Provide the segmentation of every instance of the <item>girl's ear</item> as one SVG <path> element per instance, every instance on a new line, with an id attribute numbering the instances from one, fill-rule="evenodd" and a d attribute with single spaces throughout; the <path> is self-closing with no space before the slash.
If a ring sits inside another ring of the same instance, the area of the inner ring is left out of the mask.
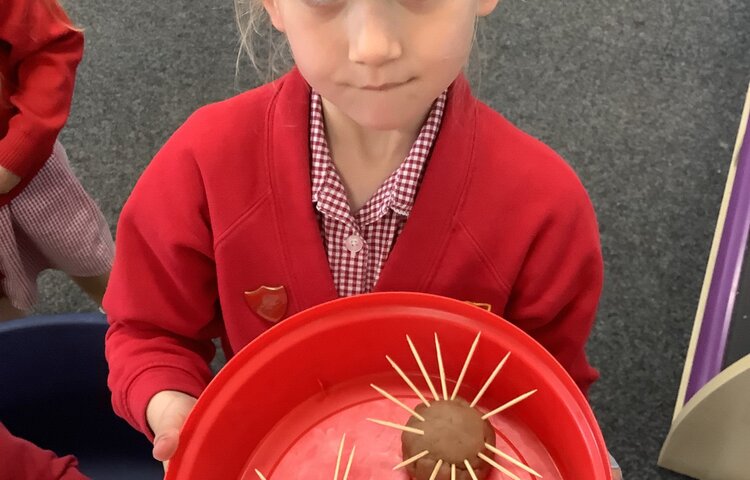
<path id="1" fill-rule="evenodd" d="M 284 32 L 284 25 L 282 16 L 279 9 L 277 0 L 263 0 L 263 5 L 269 16 L 274 27 L 280 32 Z"/>
<path id="2" fill-rule="evenodd" d="M 477 16 L 483 17 L 489 15 L 497 6 L 500 2 L 500 0 L 478 0 L 477 5 Z"/>

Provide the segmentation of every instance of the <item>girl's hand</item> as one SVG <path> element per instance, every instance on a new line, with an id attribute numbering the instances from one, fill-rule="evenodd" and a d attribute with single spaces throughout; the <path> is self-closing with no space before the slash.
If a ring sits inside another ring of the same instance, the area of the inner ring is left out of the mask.
<path id="1" fill-rule="evenodd" d="M 170 459 L 174 454 L 178 446 L 180 431 L 188 415 L 197 401 L 194 397 L 181 392 L 168 390 L 159 392 L 151 398 L 147 407 L 147 421 L 155 436 L 154 440 L 153 455 L 155 459 L 164 462 L 165 472 Z"/>
<path id="2" fill-rule="evenodd" d="M 610 467 L 611 465 L 612 480 L 623 480 L 622 472 L 620 467 L 618 463 L 611 453 L 609 453 Z"/>
<path id="3" fill-rule="evenodd" d="M 0 194 L 5 194 L 12 190 L 15 186 L 19 184 L 21 180 L 21 178 L 13 173 L 9 170 L 1 166 L 0 167 Z"/>

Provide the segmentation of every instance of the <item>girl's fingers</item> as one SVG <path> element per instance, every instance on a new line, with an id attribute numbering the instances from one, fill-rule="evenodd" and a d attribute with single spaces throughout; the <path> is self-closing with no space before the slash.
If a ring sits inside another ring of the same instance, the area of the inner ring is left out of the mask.
<path id="1" fill-rule="evenodd" d="M 154 440 L 153 453 L 154 458 L 161 461 L 165 461 L 169 460 L 177 449 L 179 438 L 179 428 L 171 428 L 157 434 Z"/>
<path id="2" fill-rule="evenodd" d="M 164 391 L 154 396 L 147 407 L 147 416 L 148 422 L 154 434 L 153 448 L 152 453 L 154 458 L 166 463 L 174 454 L 178 448 L 180 432 L 189 414 L 196 402 L 195 398 L 180 392 Z"/>

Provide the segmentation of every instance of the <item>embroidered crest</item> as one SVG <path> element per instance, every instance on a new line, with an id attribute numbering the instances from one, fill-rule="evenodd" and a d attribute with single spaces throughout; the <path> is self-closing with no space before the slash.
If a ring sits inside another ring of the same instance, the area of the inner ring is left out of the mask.
<path id="1" fill-rule="evenodd" d="M 287 310 L 288 299 L 286 290 L 284 286 L 272 287 L 266 286 L 262 286 L 255 290 L 244 292 L 245 302 L 250 309 L 262 318 L 272 323 L 276 323 L 283 319 Z"/>

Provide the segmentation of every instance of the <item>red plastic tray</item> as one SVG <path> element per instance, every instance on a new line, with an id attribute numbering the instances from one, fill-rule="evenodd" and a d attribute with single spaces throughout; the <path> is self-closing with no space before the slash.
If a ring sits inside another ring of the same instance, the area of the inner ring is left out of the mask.
<path id="1" fill-rule="evenodd" d="M 332 479 L 342 434 L 346 434 L 345 458 L 354 444 L 356 451 L 348 480 L 408 479 L 406 472 L 391 469 L 401 461 L 400 431 L 366 421 L 367 416 L 404 424 L 410 414 L 369 387 L 372 382 L 412 407 L 421 402 L 385 359 L 387 354 L 403 369 L 429 401 L 432 397 L 405 337 L 411 337 L 439 394 L 442 394 L 434 335 L 439 337 L 448 390 L 452 392 L 477 333 L 482 333 L 458 393 L 471 402 L 505 354 L 512 352 L 506 364 L 484 394 L 477 407 L 487 412 L 530 390 L 537 389 L 537 393 L 490 419 L 497 432 L 497 447 L 551 480 L 611 480 L 607 450 L 592 411 L 572 379 L 548 352 L 524 332 L 499 317 L 467 303 L 427 294 L 391 292 L 350 297 L 322 304 L 293 316 L 256 338 L 227 363 L 203 393 L 183 429 L 179 448 L 171 462 L 166 480 L 201 479 L 258 479 L 256 468 L 269 480 Z M 494 460 L 523 480 L 536 478 L 498 457 Z M 513 478 L 494 470 L 489 479 L 502 480 Z"/>

